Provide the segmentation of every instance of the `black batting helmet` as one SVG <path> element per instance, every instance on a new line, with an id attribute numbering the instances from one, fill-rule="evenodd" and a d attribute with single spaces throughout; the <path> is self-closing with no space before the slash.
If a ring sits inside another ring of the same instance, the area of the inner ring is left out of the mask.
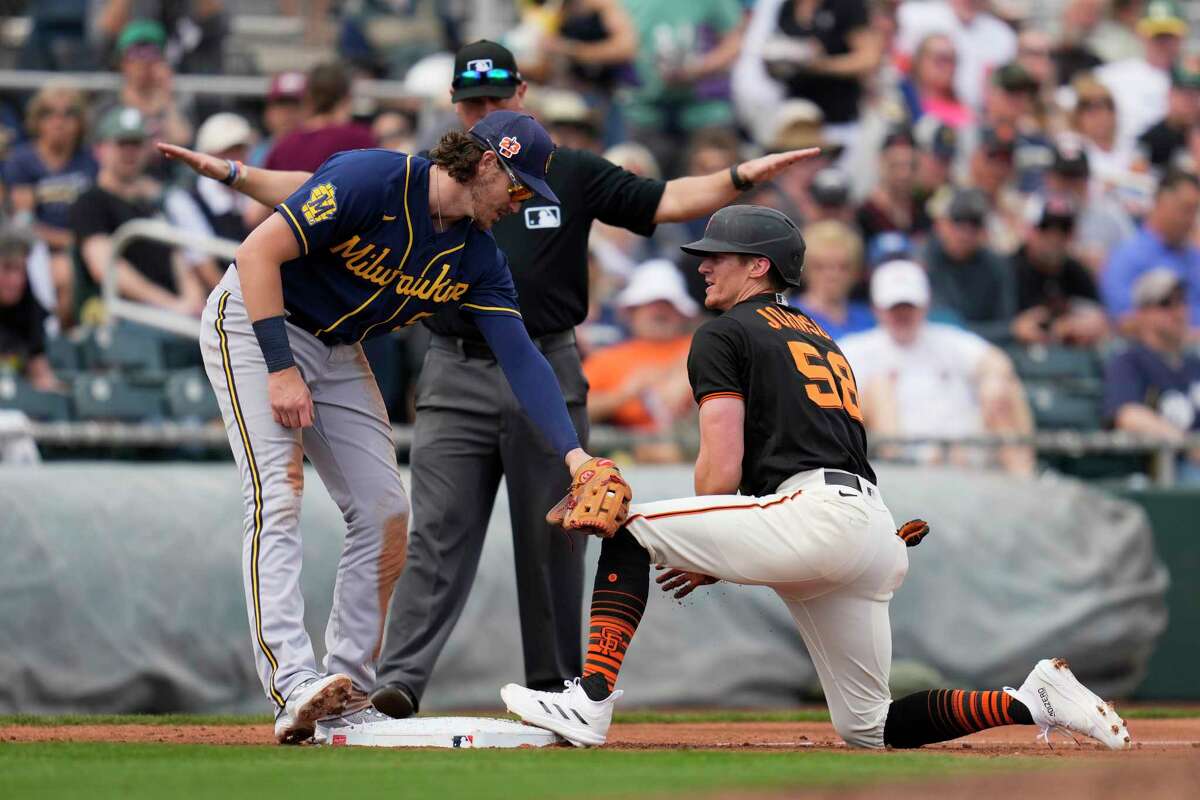
<path id="1" fill-rule="evenodd" d="M 799 228 L 787 215 L 768 207 L 752 205 L 731 205 L 716 211 L 707 224 L 704 235 L 700 240 L 681 246 L 683 252 L 702 257 L 712 254 L 731 253 L 757 256 L 767 258 L 786 283 L 798 287 L 804 262 L 806 246 Z"/>

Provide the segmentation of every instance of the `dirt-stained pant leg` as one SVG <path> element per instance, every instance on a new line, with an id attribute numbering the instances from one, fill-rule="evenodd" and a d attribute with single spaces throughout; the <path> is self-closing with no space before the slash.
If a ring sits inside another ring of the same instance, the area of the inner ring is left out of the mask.
<path id="1" fill-rule="evenodd" d="M 210 297 L 201 321 L 200 342 L 205 368 L 219 402 L 234 458 L 241 478 L 244 507 L 243 530 L 243 575 L 247 609 L 256 668 L 268 698 L 281 707 L 294 686 L 318 672 L 311 641 L 304 627 L 304 605 L 299 583 L 303 549 L 299 529 L 301 493 L 300 431 L 283 427 L 274 421 L 267 394 L 267 373 L 265 363 L 240 298 L 219 285 Z M 301 371 L 310 371 L 317 365 L 305 353 L 295 353 Z"/>
<path id="2" fill-rule="evenodd" d="M 335 581 L 332 607 L 325 635 L 326 650 L 325 673 L 347 673 L 358 690 L 368 692 L 373 688 L 386 615 L 394 587 L 405 563 L 409 508 L 397 462 L 386 410 L 373 374 L 359 345 L 330 347 L 325 369 L 309 384 L 315 411 L 314 425 L 303 432 L 304 450 L 346 521 L 346 534 Z"/>
<path id="3" fill-rule="evenodd" d="M 836 730 L 851 746 L 883 747 L 883 727 L 891 698 L 888 685 L 892 641 L 887 606 L 908 569 L 904 544 L 895 534 L 894 520 L 875 489 L 870 496 L 839 486 L 825 486 L 820 469 L 784 483 L 777 494 L 762 496 L 708 496 L 632 505 L 628 529 L 658 564 L 702 573 L 732 582 L 773 587 L 789 607 L 817 669 Z"/>
<path id="4" fill-rule="evenodd" d="M 297 364 L 313 396 L 317 424 L 303 432 L 276 424 L 269 405 L 265 362 L 240 298 L 236 275 L 232 269 L 210 298 L 203 317 L 200 342 L 206 370 L 218 398 L 241 479 L 245 507 L 243 565 L 247 609 L 256 666 L 268 698 L 280 706 L 298 683 L 320 672 L 304 622 L 304 601 L 299 587 L 303 552 L 299 526 L 303 483 L 303 457 L 306 451 L 347 521 L 347 533 L 334 590 L 334 603 L 326 635 L 326 670 L 347 672 L 362 691 L 371 689 L 384 615 L 395 578 L 403 564 L 408 508 L 378 390 L 357 346 L 328 347 L 298 328 L 288 325 L 289 341 Z"/>

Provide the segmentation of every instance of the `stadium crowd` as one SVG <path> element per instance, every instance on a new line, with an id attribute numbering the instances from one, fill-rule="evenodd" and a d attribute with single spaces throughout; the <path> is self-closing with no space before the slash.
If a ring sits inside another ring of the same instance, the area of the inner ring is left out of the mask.
<path id="1" fill-rule="evenodd" d="M 868 424 L 876 433 L 901 437 L 1030 434 L 1036 427 L 1119 428 L 1175 441 L 1200 427 L 1200 178 L 1200 20 L 1174 0 L 1066 0 L 1037 4 L 1015 0 L 514 0 L 460 4 L 409 2 L 108 2 L 29 2 L 23 42 L 3 68 L 62 71 L 34 92 L 0 91 L 0 366 L 38 392 L 70 393 L 69 374 L 55 373 L 54 342 L 77 340 L 104 318 L 97 294 L 112 256 L 111 234 L 130 219 L 161 218 L 189 230 L 240 241 L 271 210 L 159 157 L 151 143 L 160 140 L 271 169 L 312 170 L 337 150 L 377 146 L 418 153 L 455 122 L 447 91 L 456 48 L 481 36 L 501 42 L 515 54 L 518 70 L 484 69 L 477 80 L 531 84 L 526 104 L 562 145 L 594 151 L 637 175 L 666 178 L 713 173 L 756 154 L 819 146 L 823 155 L 743 193 L 741 201 L 773 206 L 802 224 L 808 247 L 804 286 L 788 298 L 842 343 L 857 372 Z M 704 320 L 704 284 L 678 246 L 703 232 L 703 220 L 660 225 L 650 238 L 596 222 L 591 235 L 591 313 L 579 332 L 593 421 L 662 437 L 637 453 L 655 461 L 679 457 L 669 435 L 693 416 L 685 369 L 689 332 Z M 304 69 L 273 72 L 266 97 L 252 101 L 176 90 L 176 74 L 252 74 L 264 70 L 233 45 L 244 4 L 298 20 L 303 52 L 328 55 Z M 126 298 L 195 317 L 225 266 L 208 254 L 138 240 L 116 259 L 118 290 Z M 423 338 L 417 328 L 392 335 L 369 349 L 394 421 L 407 422 Z M 989 452 L 912 445 L 892 449 L 893 458 L 991 465 L 1027 475 L 1036 464 L 1031 450 L 1016 446 Z M 69 76 L 96 68 L 121 74 L 116 93 L 88 93 Z M 358 97 L 353 82 L 367 77 L 404 82 L 396 98 Z M 1180 459 L 1181 476 L 1200 479 L 1200 452 Z"/>

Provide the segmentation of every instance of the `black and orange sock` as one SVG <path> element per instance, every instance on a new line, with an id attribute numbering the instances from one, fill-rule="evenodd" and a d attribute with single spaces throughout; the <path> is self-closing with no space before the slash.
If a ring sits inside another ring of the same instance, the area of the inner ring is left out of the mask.
<path id="1" fill-rule="evenodd" d="M 885 725 L 884 740 L 887 746 L 898 748 L 911 748 L 956 738 L 985 729 L 1004 725 L 1033 724 L 1032 717 L 1025 705 L 1001 691 L 934 690 L 914 693 L 891 703 Z"/>
<path id="2" fill-rule="evenodd" d="M 590 700 L 601 700 L 613 692 L 624 657 L 643 615 L 648 595 L 650 574 L 649 553 L 623 528 L 603 543 L 593 590 L 589 627 L 589 636 L 582 685 Z"/>

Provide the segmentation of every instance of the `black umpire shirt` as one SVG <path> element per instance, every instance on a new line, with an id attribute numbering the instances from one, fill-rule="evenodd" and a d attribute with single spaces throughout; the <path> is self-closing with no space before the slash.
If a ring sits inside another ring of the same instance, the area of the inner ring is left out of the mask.
<path id="1" fill-rule="evenodd" d="M 851 368 L 835 342 L 810 317 L 777 301 L 776 295 L 762 294 L 740 302 L 719 317 L 704 324 L 693 337 L 688 360 L 689 379 L 698 405 L 718 397 L 741 397 L 745 404 L 745 426 L 740 491 L 757 497 L 773 493 L 783 481 L 799 472 L 820 468 L 843 470 L 877 482 L 867 457 L 867 442 L 857 387 Z"/>
<path id="2" fill-rule="evenodd" d="M 585 320 L 588 308 L 588 237 L 593 219 L 649 237 L 655 230 L 653 219 L 666 186 L 662 181 L 640 178 L 591 152 L 560 147 L 555 153 L 546 179 L 561 202 L 555 205 L 538 196 L 526 202 L 518 213 L 499 220 L 492 231 L 502 251 L 507 255 L 517 289 L 523 320 L 532 338 L 573 328 Z M 483 336 L 469 318 L 456 313 L 446 313 L 424 320 L 433 333 L 483 342 Z"/>

